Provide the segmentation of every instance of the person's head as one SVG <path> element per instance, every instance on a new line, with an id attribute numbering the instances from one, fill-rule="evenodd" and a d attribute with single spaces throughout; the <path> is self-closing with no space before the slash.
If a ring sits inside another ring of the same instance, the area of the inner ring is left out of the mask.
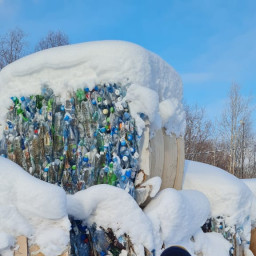
<path id="1" fill-rule="evenodd" d="M 172 246 L 166 249 L 162 252 L 161 256 L 191 256 L 184 248 L 177 246 Z"/>

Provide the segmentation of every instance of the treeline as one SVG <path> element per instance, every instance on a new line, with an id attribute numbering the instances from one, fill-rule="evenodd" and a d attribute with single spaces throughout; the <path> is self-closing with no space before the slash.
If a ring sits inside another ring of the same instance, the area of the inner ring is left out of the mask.
<path id="1" fill-rule="evenodd" d="M 15 29 L 10 31 L 3 35 L 0 35 L 0 70 L 7 65 L 20 58 L 32 52 L 27 41 L 27 35 L 24 31 L 19 28 Z M 50 48 L 69 44 L 69 38 L 64 32 L 60 31 L 49 31 L 48 34 L 39 40 L 32 51 L 34 52 Z"/>
<path id="2" fill-rule="evenodd" d="M 185 155 L 186 159 L 207 163 L 221 168 L 235 175 L 240 178 L 256 178 L 256 161 L 255 157 L 256 151 L 256 143 L 252 128 L 252 115 L 253 107 L 251 97 L 242 97 L 240 87 L 236 84 L 232 84 L 229 90 L 227 101 L 220 117 L 214 122 L 208 119 L 203 108 L 196 105 L 193 106 L 185 105 L 186 118 L 185 149 Z"/>

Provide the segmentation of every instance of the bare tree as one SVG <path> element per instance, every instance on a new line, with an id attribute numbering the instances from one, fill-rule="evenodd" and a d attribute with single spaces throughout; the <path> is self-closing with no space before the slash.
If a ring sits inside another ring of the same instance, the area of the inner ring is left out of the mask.
<path id="1" fill-rule="evenodd" d="M 10 31 L 4 35 L 0 37 L 0 70 L 5 66 L 20 58 L 24 56 L 26 44 L 25 38 L 26 36 L 24 32 L 21 29 L 17 28 L 15 29 Z"/>
<path id="2" fill-rule="evenodd" d="M 55 31 L 57 32 L 51 31 L 49 31 L 47 35 L 38 42 L 35 48 L 35 51 L 40 51 L 46 49 L 55 47 L 60 46 L 67 45 L 69 44 L 69 40 L 68 36 L 64 33 L 60 31 Z"/>
<path id="3" fill-rule="evenodd" d="M 230 155 L 229 172 L 243 178 L 244 176 L 244 164 L 246 149 L 248 147 L 251 134 L 251 117 L 250 102 L 250 98 L 242 97 L 239 86 L 236 83 L 232 84 L 229 92 L 228 99 L 225 109 L 223 111 L 220 123 L 219 122 L 220 133 L 222 138 L 226 143 L 226 148 Z"/>
<path id="4" fill-rule="evenodd" d="M 211 139 L 213 128 L 212 122 L 205 117 L 205 111 L 203 108 L 199 108 L 197 105 L 191 106 L 185 105 L 186 121 L 186 130 L 184 140 L 185 138 L 185 155 L 186 159 L 214 164 L 213 163 L 210 158 L 212 158 L 211 152 L 213 152 L 213 147 Z"/>

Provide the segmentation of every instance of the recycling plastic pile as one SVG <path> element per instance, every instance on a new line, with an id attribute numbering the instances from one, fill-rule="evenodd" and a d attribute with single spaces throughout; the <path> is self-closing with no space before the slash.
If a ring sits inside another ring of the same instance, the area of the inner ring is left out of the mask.
<path id="1" fill-rule="evenodd" d="M 117 238 L 111 229 L 104 230 L 102 227 L 98 228 L 95 224 L 90 227 L 85 226 L 82 221 L 76 221 L 72 220 L 72 227 L 70 235 L 71 236 L 72 246 L 71 250 L 70 255 L 88 256 L 89 255 L 101 255 L 99 256 L 110 255 L 117 256 L 121 254 L 123 249 L 130 255 L 135 254 L 134 249 L 130 240 L 127 235 L 123 235 Z"/>
<path id="2" fill-rule="evenodd" d="M 75 92 L 69 92 L 65 104 L 61 103 L 59 98 L 54 94 L 53 90 L 43 86 L 41 95 L 20 98 L 12 97 L 13 104 L 10 108 L 7 117 L 7 123 L 1 145 L 1 153 L 21 166 L 34 176 L 45 181 L 62 186 L 70 194 L 96 184 L 108 184 L 117 186 L 127 190 L 131 195 L 135 194 L 133 182 L 138 168 L 138 143 L 139 137 L 136 133 L 134 120 L 130 116 L 127 103 L 123 99 L 126 92 L 126 88 L 114 84 L 97 86 L 91 91 L 87 88 L 79 89 Z"/>
<path id="3" fill-rule="evenodd" d="M 236 245 L 250 245 L 250 241 L 246 240 L 243 234 L 244 230 L 243 227 L 239 227 L 235 226 L 232 227 L 226 224 L 224 218 L 220 216 L 216 217 L 218 218 L 211 218 L 207 220 L 205 224 L 202 228 L 204 232 L 216 232 L 222 234 L 224 238 L 232 244 L 232 246 L 229 253 L 230 255 L 234 255 L 234 252 Z"/>
<path id="4" fill-rule="evenodd" d="M 125 190 L 134 196 L 134 180 L 138 167 L 138 141 L 140 137 L 136 133 L 134 119 L 131 118 L 127 104 L 123 99 L 126 93 L 126 88 L 114 84 L 97 86 L 91 91 L 87 88 L 79 89 L 75 92 L 68 92 L 66 103 L 62 104 L 58 96 L 56 96 L 51 88 L 43 87 L 40 95 L 25 97 L 12 97 L 13 104 L 10 108 L 7 117 L 7 123 L 1 145 L 1 154 L 18 164 L 34 176 L 40 179 L 63 187 L 67 192 L 72 194 L 96 184 L 107 184 L 117 186 Z M 111 230 L 107 232 L 95 226 L 89 228 L 82 226 L 81 222 L 71 219 L 72 227 L 71 234 L 71 255 L 89 255 L 94 249 L 101 255 L 105 255 L 109 251 L 114 255 L 119 255 L 122 249 L 126 249 L 129 243 L 128 237 L 122 236 L 117 240 Z"/>

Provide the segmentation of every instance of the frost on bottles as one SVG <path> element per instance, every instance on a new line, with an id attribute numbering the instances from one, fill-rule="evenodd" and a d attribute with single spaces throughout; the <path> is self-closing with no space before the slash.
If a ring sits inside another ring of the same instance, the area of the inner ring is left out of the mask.
<path id="1" fill-rule="evenodd" d="M 108 184 L 117 186 L 126 190 L 134 196 L 134 179 L 138 169 L 138 137 L 135 127 L 135 122 L 129 113 L 128 105 L 125 101 L 126 88 L 115 84 L 97 85 L 92 91 L 88 88 L 81 89 L 71 92 L 67 92 L 66 101 L 62 102 L 52 89 L 46 86 L 42 88 L 41 95 L 24 96 L 19 98 L 12 96 L 13 103 L 8 112 L 1 148 L 1 153 L 21 166 L 34 176 L 45 181 L 62 186 L 70 194 L 96 184 Z"/>

